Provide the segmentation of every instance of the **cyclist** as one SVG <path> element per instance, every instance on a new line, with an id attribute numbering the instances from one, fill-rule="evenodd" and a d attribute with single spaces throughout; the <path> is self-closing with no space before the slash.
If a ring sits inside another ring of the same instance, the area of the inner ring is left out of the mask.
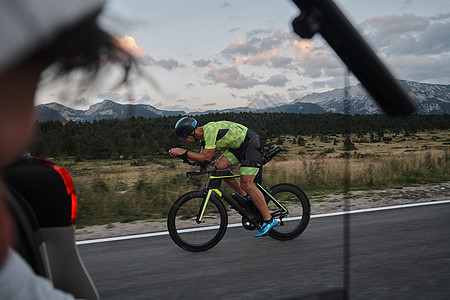
<path id="1" fill-rule="evenodd" d="M 197 127 L 197 121 L 191 117 L 183 117 L 175 124 L 175 130 L 178 137 L 185 142 L 190 143 L 201 141 L 201 151 L 198 153 L 179 148 L 173 148 L 169 150 L 169 154 L 173 156 L 179 156 L 197 161 L 204 161 L 211 160 L 216 148 L 228 147 L 228 148 L 220 157 L 215 164 L 216 169 L 226 169 L 233 165 L 241 164 L 240 171 L 240 182 L 234 178 L 224 179 L 238 194 L 251 199 L 262 215 L 264 220 L 263 224 L 260 229 L 255 235 L 255 237 L 265 236 L 271 228 L 279 224 L 270 214 L 263 195 L 259 189 L 254 184 L 254 180 L 262 165 L 262 143 L 259 136 L 254 132 L 243 125 L 238 123 L 227 121 L 210 122 L 201 127 Z"/>

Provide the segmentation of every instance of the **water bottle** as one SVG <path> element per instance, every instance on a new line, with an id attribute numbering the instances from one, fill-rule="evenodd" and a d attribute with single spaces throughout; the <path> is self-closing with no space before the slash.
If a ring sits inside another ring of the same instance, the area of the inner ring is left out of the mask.
<path id="1" fill-rule="evenodd" d="M 269 151 L 266 156 L 269 159 L 271 159 L 278 153 L 282 150 L 281 146 L 278 146 L 274 148 Z"/>

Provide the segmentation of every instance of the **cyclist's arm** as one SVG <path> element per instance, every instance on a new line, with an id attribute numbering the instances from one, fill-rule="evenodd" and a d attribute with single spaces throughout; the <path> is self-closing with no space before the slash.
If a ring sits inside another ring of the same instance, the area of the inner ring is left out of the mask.
<path id="1" fill-rule="evenodd" d="M 198 161 L 202 162 L 203 161 L 211 161 L 211 159 L 215 150 L 216 149 L 203 149 L 198 153 L 189 151 L 187 154 L 188 156 L 188 158 Z"/>
<path id="2" fill-rule="evenodd" d="M 204 149 L 199 153 L 188 151 L 187 154 L 187 158 L 193 159 L 193 160 L 202 162 L 203 161 L 207 160 L 211 160 L 212 157 L 215 150 L 216 149 Z M 182 155 L 187 152 L 186 151 L 187 150 L 180 148 L 173 148 L 169 150 L 169 154 L 173 156 L 177 156 Z"/>

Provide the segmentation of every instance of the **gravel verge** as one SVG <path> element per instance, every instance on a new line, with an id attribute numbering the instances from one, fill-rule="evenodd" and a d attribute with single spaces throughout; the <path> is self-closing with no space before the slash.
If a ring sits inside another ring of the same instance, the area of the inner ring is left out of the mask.
<path id="1" fill-rule="evenodd" d="M 450 200 L 450 182 L 442 183 L 443 184 L 412 187 L 406 187 L 399 189 L 394 189 L 350 192 L 349 198 L 350 210 L 354 210 L 405 204 L 446 200 Z M 137 234 L 166 231 L 167 229 L 165 221 L 160 222 L 138 221 L 127 223 L 114 223 L 92 226 L 76 230 L 75 236 L 77 241 Z M 310 197 L 312 215 L 342 211 L 344 210 L 344 194 L 331 194 L 326 196 L 316 197 Z M 230 222 L 239 221 L 240 220 L 234 220 L 230 218 Z M 233 213 L 239 217 L 237 213 Z"/>

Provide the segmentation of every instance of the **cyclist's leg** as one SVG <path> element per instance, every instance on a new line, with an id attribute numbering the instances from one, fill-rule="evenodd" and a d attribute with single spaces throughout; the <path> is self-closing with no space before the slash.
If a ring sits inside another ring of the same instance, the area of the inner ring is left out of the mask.
<path id="1" fill-rule="evenodd" d="M 246 192 L 250 195 L 254 204 L 260 212 L 262 216 L 264 221 L 258 231 L 254 236 L 259 237 L 267 235 L 270 230 L 274 227 L 278 225 L 278 222 L 271 215 L 262 193 L 254 184 L 254 180 L 257 175 L 243 175 L 241 172 L 241 185 Z M 259 168 L 248 168 L 246 169 L 257 169 L 253 171 L 256 173 L 259 171 Z M 246 168 L 246 167 L 240 169 L 242 170 Z"/>
<path id="2" fill-rule="evenodd" d="M 240 171 L 241 175 L 241 186 L 248 194 L 251 198 L 263 217 L 266 222 L 272 218 L 270 214 L 262 192 L 255 186 L 254 181 L 256 176 L 262 167 L 262 142 L 257 134 L 250 130 L 248 130 L 246 140 L 246 145 L 241 154 L 241 167 Z"/>
<path id="3" fill-rule="evenodd" d="M 239 162 L 233 154 L 227 150 L 220 157 L 215 164 L 216 169 L 223 170 L 221 169 L 226 169 L 233 165 L 238 164 Z M 246 192 L 241 188 L 239 181 L 235 178 L 228 178 L 223 180 L 233 189 L 238 193 L 241 195 L 245 196 Z"/>
<path id="4" fill-rule="evenodd" d="M 260 212 L 263 217 L 264 220 L 270 220 L 271 218 L 265 199 L 262 193 L 254 184 L 255 175 L 243 175 L 241 172 L 241 180 L 240 184 L 242 189 L 249 195 L 253 202 Z"/>

